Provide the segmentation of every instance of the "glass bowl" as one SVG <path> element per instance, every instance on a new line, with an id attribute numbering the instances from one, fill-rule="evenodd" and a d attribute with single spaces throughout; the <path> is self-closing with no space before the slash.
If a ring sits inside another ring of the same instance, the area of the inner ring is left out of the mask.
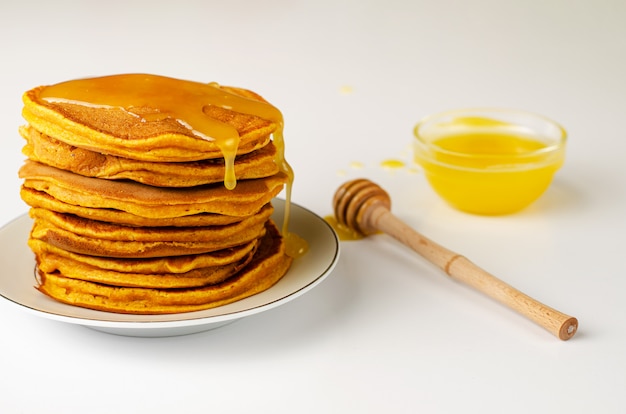
<path id="1" fill-rule="evenodd" d="M 414 161 L 423 168 L 426 178 L 436 193 L 454 208 L 471 213 L 485 215 L 497 215 L 513 213 L 527 207 L 543 194 L 552 182 L 553 174 L 563 165 L 567 133 L 559 124 L 542 116 L 518 110 L 480 108 L 454 110 L 425 117 L 414 127 Z"/>

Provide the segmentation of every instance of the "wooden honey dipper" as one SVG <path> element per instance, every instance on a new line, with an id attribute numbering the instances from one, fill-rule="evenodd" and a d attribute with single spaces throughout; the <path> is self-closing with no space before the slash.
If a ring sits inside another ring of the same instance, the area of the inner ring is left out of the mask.
<path id="1" fill-rule="evenodd" d="M 380 232 L 386 233 L 410 248 L 441 269 L 452 278 L 472 287 L 532 320 L 562 340 L 568 340 L 574 336 L 578 328 L 578 319 L 562 313 L 537 301 L 509 285 L 477 266 L 465 257 L 447 249 L 420 234 L 391 213 L 391 201 L 389 195 L 378 185 L 366 179 L 357 179 L 345 183 L 336 191 L 333 201 L 334 214 L 337 222 L 364 236 Z"/>

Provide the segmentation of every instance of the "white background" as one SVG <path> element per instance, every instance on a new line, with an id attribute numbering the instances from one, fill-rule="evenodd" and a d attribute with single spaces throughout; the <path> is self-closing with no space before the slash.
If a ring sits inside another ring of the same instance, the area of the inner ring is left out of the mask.
<path id="1" fill-rule="evenodd" d="M 21 163 L 21 94 L 32 87 L 87 76 L 142 72 L 245 87 L 258 92 L 282 110 L 286 124 L 287 157 L 297 174 L 293 200 L 322 216 L 330 215 L 332 194 L 344 180 L 364 176 L 379 182 L 392 195 L 395 213 L 428 236 L 458 252 L 528 294 L 580 320 L 580 331 L 566 343 L 497 303 L 453 281 L 384 234 L 342 245 L 341 261 L 326 282 L 291 303 L 213 331 L 188 336 L 156 339 L 120 337 L 38 317 L 5 300 L 0 300 L 0 412 L 5 413 L 207 413 L 278 412 L 301 413 L 430 413 L 625 412 L 623 396 L 626 385 L 626 268 L 624 261 L 626 194 L 626 3 L 620 0 L 336 1 L 108 1 L 18 1 L 0 3 L 0 163 L 2 203 L 0 226 L 28 210 L 20 198 L 17 171 Z M 478 217 L 451 210 L 429 189 L 420 170 L 411 165 L 410 145 L 414 123 L 426 114 L 467 106 L 492 106 L 530 110 L 557 120 L 570 132 L 566 161 L 548 192 L 526 211 L 505 217 Z M 381 168 L 381 161 L 401 159 L 408 167 L 391 171 Z"/>

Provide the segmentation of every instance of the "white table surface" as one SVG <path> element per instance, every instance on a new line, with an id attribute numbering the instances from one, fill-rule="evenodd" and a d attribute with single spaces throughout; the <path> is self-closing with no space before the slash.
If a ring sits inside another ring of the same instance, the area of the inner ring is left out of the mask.
<path id="1" fill-rule="evenodd" d="M 35 86 L 88 76 L 140 72 L 246 87 L 259 92 L 283 111 L 286 123 L 287 156 L 297 175 L 293 200 L 322 216 L 330 215 L 332 194 L 343 181 L 363 176 L 378 182 L 393 196 L 395 213 L 428 236 L 458 252 L 524 292 L 580 320 L 579 333 L 567 343 L 497 303 L 453 281 L 384 234 L 356 242 L 343 242 L 341 259 L 332 275 L 314 290 L 288 304 L 209 332 L 179 337 L 146 339 L 109 335 L 78 326 L 41 318 L 0 299 L 0 412 L 5 413 L 246 413 L 398 413 L 521 412 L 624 413 L 626 382 L 626 271 L 623 239 L 626 231 L 626 3 L 620 0 L 428 1 L 183 1 L 2 2 L 0 6 L 1 75 L 0 80 L 0 165 L 2 201 L 0 226 L 28 210 L 19 197 L 21 154 L 21 93 Z M 410 142 L 415 121 L 430 113 L 467 106 L 492 106 L 523 109 L 540 113 L 561 122 L 569 132 L 567 159 L 550 189 L 537 203 L 521 213 L 502 217 L 478 217 L 451 210 L 428 188 L 422 173 L 411 165 Z M 379 165 L 390 158 L 404 161 L 408 167 L 389 171 Z"/>

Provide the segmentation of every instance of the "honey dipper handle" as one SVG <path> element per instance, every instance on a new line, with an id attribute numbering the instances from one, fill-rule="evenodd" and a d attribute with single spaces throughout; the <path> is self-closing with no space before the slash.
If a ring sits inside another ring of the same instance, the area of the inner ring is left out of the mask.
<path id="1" fill-rule="evenodd" d="M 373 209 L 364 219 L 369 221 L 370 225 L 398 240 L 440 268 L 452 278 L 476 289 L 528 318 L 544 328 L 562 340 L 567 340 L 574 336 L 579 326 L 576 318 L 569 316 L 539 302 L 502 281 L 479 267 L 463 256 L 452 251 L 423 236 L 392 214 L 388 209 L 382 207 Z"/>

